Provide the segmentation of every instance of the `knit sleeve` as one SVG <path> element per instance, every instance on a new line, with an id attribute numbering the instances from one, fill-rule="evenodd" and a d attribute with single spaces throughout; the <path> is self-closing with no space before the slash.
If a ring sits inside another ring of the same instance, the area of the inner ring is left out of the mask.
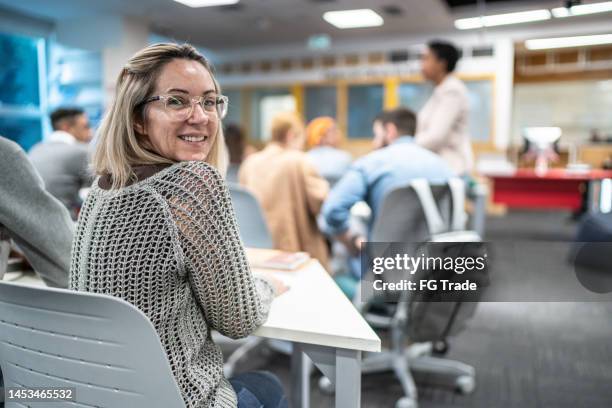
<path id="1" fill-rule="evenodd" d="M 174 192 L 167 197 L 174 221 L 177 225 L 189 280 L 193 291 L 211 327 L 230 338 L 238 338 L 248 336 L 259 326 L 265 322 L 274 293 L 272 286 L 266 281 L 252 276 L 238 231 L 237 224 L 228 189 L 218 171 L 212 167 L 202 162 L 191 162 L 178 168 L 173 177 Z"/>

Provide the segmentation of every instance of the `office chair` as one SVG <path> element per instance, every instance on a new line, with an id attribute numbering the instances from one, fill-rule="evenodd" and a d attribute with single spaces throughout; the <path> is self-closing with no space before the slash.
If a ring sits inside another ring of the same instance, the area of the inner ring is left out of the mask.
<path id="1" fill-rule="evenodd" d="M 436 304 L 436 310 L 412 309 L 417 303 L 408 298 L 410 292 L 405 292 L 396 304 L 383 304 L 366 294 L 365 298 L 359 300 L 360 289 L 355 304 L 373 328 L 389 330 L 391 335 L 391 347 L 379 353 L 365 354 L 362 361 L 362 374 L 393 370 L 401 385 L 405 395 L 396 402 L 396 408 L 417 408 L 418 395 L 411 371 L 425 372 L 440 377 L 451 378 L 450 384 L 462 393 L 470 393 L 475 387 L 475 369 L 461 362 L 431 356 L 433 352 L 445 353 L 447 348 L 446 336 L 454 334 L 461 330 L 465 321 L 474 314 L 475 302 L 459 306 L 441 303 Z M 371 242 L 392 242 L 413 243 L 435 240 L 451 242 L 479 242 L 481 237 L 472 231 L 465 231 L 466 217 L 464 210 L 465 191 L 462 180 L 454 179 L 447 184 L 430 186 L 426 180 L 414 180 L 408 185 L 394 189 L 385 196 L 378 216 L 374 223 L 370 239 Z M 411 318 L 419 314 L 419 322 L 433 312 L 451 317 L 442 338 L 432 335 L 431 324 L 411 324 Z M 327 378 L 323 377 L 319 383 L 321 390 L 330 391 L 334 388 Z M 406 339 L 414 342 L 405 348 Z"/>
<path id="2" fill-rule="evenodd" d="M 246 189 L 234 183 L 228 183 L 230 193 L 239 226 L 240 233 L 243 243 L 246 247 L 257 248 L 273 248 L 274 246 L 271 236 L 260 205 L 256 198 Z"/>
<path id="3" fill-rule="evenodd" d="M 52 402 L 53 407 L 95 406 L 146 408 L 186 407 L 175 381 L 163 348 L 152 324 L 140 310 L 123 300 L 110 296 L 57 289 L 25 286 L 0 281 L 0 366 L 4 375 L 4 387 L 33 388 L 47 388 L 70 387 L 75 390 L 73 402 Z M 6 400 L 4 408 L 14 408 L 24 405 Z"/>

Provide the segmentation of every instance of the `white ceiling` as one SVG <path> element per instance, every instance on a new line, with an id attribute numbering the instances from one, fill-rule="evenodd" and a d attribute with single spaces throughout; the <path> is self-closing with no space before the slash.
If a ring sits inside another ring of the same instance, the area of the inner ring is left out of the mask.
<path id="1" fill-rule="evenodd" d="M 191 42 L 213 50 L 225 50 L 245 48 L 256 46 L 305 43 L 308 37 L 314 34 L 329 34 L 333 40 L 347 40 L 356 41 L 399 36 L 422 35 L 428 33 L 446 33 L 454 31 L 453 20 L 458 16 L 477 15 L 473 6 L 452 13 L 443 0 L 240 0 L 241 7 L 234 10 L 221 7 L 193 9 L 170 0 L 20 0 L 0 0 L 0 6 L 30 16 L 52 21 L 104 14 L 128 16 L 148 20 L 152 31 L 178 40 Z M 358 8 L 371 8 L 379 12 L 386 21 L 382 27 L 345 30 L 336 29 L 322 20 L 322 15 L 325 11 Z M 562 0 L 541 0 L 519 1 L 514 0 L 506 4 L 502 3 L 489 6 L 488 12 L 532 9 L 540 7 L 555 7 L 562 4 Z M 392 16 L 385 13 L 383 8 L 391 4 L 404 10 L 400 16 Z"/>

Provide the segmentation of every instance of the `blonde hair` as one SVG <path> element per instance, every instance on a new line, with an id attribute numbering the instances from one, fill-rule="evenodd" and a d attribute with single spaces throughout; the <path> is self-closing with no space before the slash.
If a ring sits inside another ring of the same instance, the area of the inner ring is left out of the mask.
<path id="1" fill-rule="evenodd" d="M 97 142 L 92 162 L 93 171 L 98 175 L 111 174 L 113 189 L 122 188 L 135 178 L 132 166 L 151 164 L 173 164 L 173 161 L 145 148 L 134 128 L 136 120 L 144 120 L 144 110 L 140 109 L 141 103 L 151 96 L 162 68 L 173 59 L 185 59 L 199 62 L 208 70 L 213 80 L 216 92 L 220 94 L 220 87 L 215 78 L 209 62 L 190 44 L 181 44 L 160 43 L 149 46 L 139 51 L 129 60 L 120 73 L 117 81 L 114 99 L 99 128 Z M 227 156 L 221 122 L 219 121 L 217 132 L 209 153 L 205 161 L 225 175 L 227 165 Z"/>
<path id="2" fill-rule="evenodd" d="M 286 141 L 286 137 L 289 130 L 304 130 L 304 124 L 302 120 L 296 113 L 290 112 L 284 112 L 278 114 L 272 119 L 271 128 L 271 140 L 276 142 L 283 143 Z"/>

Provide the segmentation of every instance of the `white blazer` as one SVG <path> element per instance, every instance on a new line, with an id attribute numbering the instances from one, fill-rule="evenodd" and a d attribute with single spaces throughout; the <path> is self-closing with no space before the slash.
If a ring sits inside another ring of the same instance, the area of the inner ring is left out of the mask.
<path id="1" fill-rule="evenodd" d="M 467 94 L 467 89 L 463 82 L 452 75 L 448 75 L 434 90 L 433 94 L 418 114 L 416 143 L 440 155 L 458 175 L 466 174 L 471 170 L 473 159 L 468 125 L 469 107 L 469 100 Z"/>

